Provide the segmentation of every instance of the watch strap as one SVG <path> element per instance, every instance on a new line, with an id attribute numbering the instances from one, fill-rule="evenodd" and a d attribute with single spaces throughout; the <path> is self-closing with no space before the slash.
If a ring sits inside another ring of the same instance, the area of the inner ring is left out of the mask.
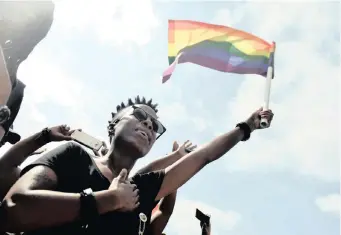
<path id="1" fill-rule="evenodd" d="M 243 131 L 244 135 L 242 139 L 242 141 L 245 141 L 249 139 L 251 134 L 251 129 L 247 123 L 243 122 L 239 123 L 235 126 L 241 129 Z"/>
<path id="2" fill-rule="evenodd" d="M 80 215 L 81 221 L 85 224 L 87 224 L 97 218 L 99 214 L 98 212 L 96 200 L 94 196 L 93 192 L 91 188 L 87 188 L 80 193 Z"/>
<path id="3" fill-rule="evenodd" d="M 44 145 L 50 142 L 50 129 L 48 128 L 44 128 L 38 135 L 35 139 L 36 143 L 38 143 L 38 144 L 43 146 Z"/>

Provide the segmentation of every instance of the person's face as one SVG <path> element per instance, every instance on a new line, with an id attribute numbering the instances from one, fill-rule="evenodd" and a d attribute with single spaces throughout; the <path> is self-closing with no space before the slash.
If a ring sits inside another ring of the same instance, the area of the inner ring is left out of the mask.
<path id="1" fill-rule="evenodd" d="M 123 146 L 131 149 L 134 154 L 136 158 L 140 158 L 146 155 L 150 150 L 155 142 L 157 135 L 157 129 L 160 124 L 157 120 L 158 118 L 154 110 L 146 105 L 134 105 L 134 107 L 129 107 L 122 111 L 123 113 L 120 115 L 118 123 L 115 126 L 114 144 L 123 144 Z"/>

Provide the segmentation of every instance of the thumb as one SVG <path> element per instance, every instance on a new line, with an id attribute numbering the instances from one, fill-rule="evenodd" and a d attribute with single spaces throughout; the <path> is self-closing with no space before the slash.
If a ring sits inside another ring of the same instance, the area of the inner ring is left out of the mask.
<path id="1" fill-rule="evenodd" d="M 173 144 L 172 151 L 176 151 L 179 147 L 178 143 L 176 142 L 178 141 L 174 141 Z"/>
<path id="2" fill-rule="evenodd" d="M 120 173 L 117 178 L 118 178 L 119 182 L 120 180 L 121 182 L 126 180 L 127 178 L 127 176 L 128 174 L 126 169 L 122 169 Z"/>

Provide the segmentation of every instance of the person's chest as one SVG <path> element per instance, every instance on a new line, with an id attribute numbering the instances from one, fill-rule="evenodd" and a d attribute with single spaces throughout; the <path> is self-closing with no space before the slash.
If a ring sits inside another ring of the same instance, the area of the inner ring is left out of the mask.
<path id="1" fill-rule="evenodd" d="M 147 235 L 148 233 L 150 221 L 150 214 L 144 214 L 147 220 L 141 219 L 139 210 L 134 210 L 136 211 L 123 213 L 124 212 L 112 212 L 101 216 L 95 221 L 89 224 L 89 234 L 114 235 Z"/>
<path id="2" fill-rule="evenodd" d="M 108 189 L 110 185 L 109 180 L 105 177 L 101 173 L 93 161 L 90 156 L 84 155 L 84 161 L 80 162 L 72 162 L 62 171 L 58 177 L 58 191 L 65 192 L 81 193 L 84 189 L 91 188 L 94 192 Z"/>
<path id="3" fill-rule="evenodd" d="M 151 209 L 149 203 L 145 203 L 144 197 L 141 197 L 140 206 L 135 210 L 131 212 L 111 212 L 104 215 L 100 215 L 96 220 L 89 223 L 86 234 L 99 234 L 103 235 L 107 234 L 114 235 L 118 234 L 131 235 L 146 235 L 150 223 Z M 85 189 L 90 188 L 95 192 L 109 189 L 110 184 L 109 180 L 105 177 L 94 162 L 95 161 L 84 161 L 84 163 L 80 163 L 77 165 L 69 165 L 67 169 L 65 169 L 60 177 L 57 190 L 63 192 L 69 192 L 78 193 Z M 142 220 L 140 215 L 142 212 L 145 216 L 146 220 Z M 131 183 L 135 182 L 131 179 L 130 179 Z M 74 224 L 74 226 L 80 226 L 75 224 Z M 72 226 L 68 228 L 74 227 Z"/>

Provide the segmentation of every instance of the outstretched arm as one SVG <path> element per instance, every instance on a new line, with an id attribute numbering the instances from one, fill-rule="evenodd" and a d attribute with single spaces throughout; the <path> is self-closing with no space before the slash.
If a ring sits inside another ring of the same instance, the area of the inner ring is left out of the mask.
<path id="1" fill-rule="evenodd" d="M 162 158 L 156 160 L 150 163 L 144 167 L 139 170 L 138 170 L 137 174 L 142 174 L 157 170 L 166 168 L 166 167 L 171 165 L 182 157 L 177 151 L 176 151 L 169 154 Z"/>
<path id="2" fill-rule="evenodd" d="M 152 214 L 151 221 L 151 234 L 154 235 L 161 235 L 167 224 L 171 215 L 172 215 L 176 199 L 177 192 L 176 191 L 165 197 L 160 201 L 159 208 L 157 211 Z"/>
<path id="3" fill-rule="evenodd" d="M 196 145 L 192 145 L 192 144 L 188 139 L 184 144 L 179 147 L 178 143 L 175 141 L 172 148 L 172 153 L 171 153 L 164 157 L 154 161 L 142 168 L 136 173 L 140 174 L 147 173 L 153 171 L 163 169 L 171 165 L 187 154 L 192 151 L 196 148 Z"/>
<path id="4" fill-rule="evenodd" d="M 244 135 L 244 131 L 240 127 L 236 127 L 231 131 L 214 139 L 214 140 L 205 145 L 190 153 L 173 164 L 165 169 L 165 176 L 162 184 L 158 194 L 155 200 L 158 200 L 175 191 L 185 183 L 204 167 L 207 164 L 220 158 L 227 152 L 243 139 Z M 273 115 L 271 110 L 263 111 L 259 109 L 251 115 L 251 116 L 246 122 L 250 129 L 252 131 L 260 128 L 260 117 L 264 117 L 271 121 Z"/>

